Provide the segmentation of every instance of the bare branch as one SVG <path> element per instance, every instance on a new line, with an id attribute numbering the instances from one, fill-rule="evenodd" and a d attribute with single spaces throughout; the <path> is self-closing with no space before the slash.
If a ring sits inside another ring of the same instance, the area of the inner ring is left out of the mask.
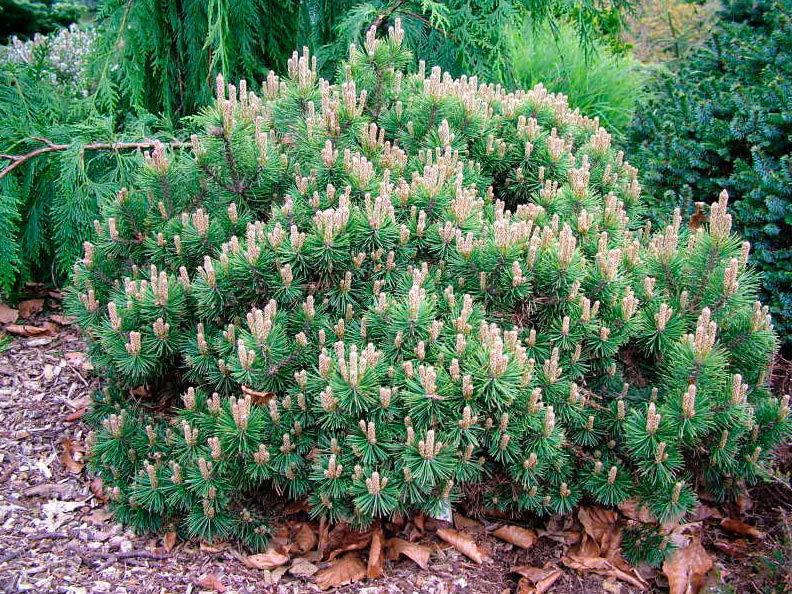
<path id="1" fill-rule="evenodd" d="M 73 145 L 67 144 L 55 144 L 45 138 L 36 138 L 35 140 L 45 143 L 45 145 L 27 153 L 18 155 L 4 154 L 0 154 L 0 159 L 10 161 L 0 172 L 0 179 L 2 179 L 18 167 L 30 160 L 44 154 L 68 150 Z M 155 145 L 155 141 L 148 140 L 139 142 L 126 142 L 106 143 L 98 142 L 86 144 L 82 146 L 82 151 L 91 151 L 106 150 L 115 151 L 145 149 L 152 149 Z M 164 144 L 176 148 L 189 144 L 181 141 L 172 141 L 163 143 Z"/>

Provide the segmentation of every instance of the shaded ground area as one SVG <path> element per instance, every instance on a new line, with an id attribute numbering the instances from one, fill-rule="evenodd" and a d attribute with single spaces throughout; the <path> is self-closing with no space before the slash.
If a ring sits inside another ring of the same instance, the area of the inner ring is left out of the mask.
<path id="1" fill-rule="evenodd" d="M 437 527 L 452 527 L 430 520 L 385 526 L 382 555 L 399 551 L 394 536 L 429 552 L 428 568 L 420 569 L 407 553 L 378 564 L 385 576 L 369 580 L 354 572 L 373 570 L 366 563 L 374 548 L 370 536 L 360 551 L 344 552 L 331 562 L 315 551 L 316 542 L 301 554 L 297 545 L 309 532 L 327 547 L 341 546 L 332 539 L 349 543 L 350 539 L 307 523 L 304 512 L 283 508 L 276 541 L 289 559 L 273 569 L 260 569 L 272 559 L 250 558 L 232 546 L 213 547 L 134 536 L 112 521 L 103 508 L 101 488 L 84 473 L 82 455 L 86 429 L 79 419 L 97 382 L 82 351 L 84 346 L 68 322 L 52 311 L 33 315 L 24 323 L 46 330 L 0 342 L 0 448 L 0 592 L 123 593 L 187 593 L 205 591 L 286 593 L 319 591 L 317 577 L 329 574 L 329 584 L 343 582 L 346 577 L 333 575 L 343 559 L 356 581 L 339 589 L 343 592 L 373 593 L 530 592 L 637 592 L 636 584 L 612 571 L 576 571 L 573 551 L 603 544 L 587 541 L 585 532 L 574 517 L 536 526 L 537 540 L 526 550 L 491 535 L 502 523 L 487 520 L 455 526 L 475 540 L 474 553 L 486 558 L 480 565 L 434 534 Z M 783 592 L 792 589 L 788 565 L 792 557 L 792 493 L 782 481 L 760 487 L 737 508 L 721 509 L 702 505 L 700 516 L 704 526 L 697 533 L 715 565 L 699 580 L 710 592 Z M 649 591 L 668 591 L 668 578 L 661 572 L 642 567 L 635 576 Z M 736 517 L 762 533 L 736 534 L 742 527 L 721 528 L 721 521 Z M 529 566 L 526 579 L 511 571 L 514 566 Z M 788 472 L 790 455 L 784 452 Z"/>

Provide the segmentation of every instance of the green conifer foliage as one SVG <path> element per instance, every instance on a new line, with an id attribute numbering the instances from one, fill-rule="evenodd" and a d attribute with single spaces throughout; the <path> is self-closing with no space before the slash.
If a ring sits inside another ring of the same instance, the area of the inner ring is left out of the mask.
<path id="1" fill-rule="evenodd" d="M 484 506 L 509 512 L 568 513 L 585 498 L 610 506 L 637 495 L 661 521 L 677 521 L 693 508 L 698 488 L 726 499 L 763 476 L 774 446 L 790 434 L 789 401 L 769 394 L 765 373 L 776 344 L 766 311 L 755 299 L 757 277 L 746 263 L 747 249 L 731 232 L 726 195 L 714 205 L 708 226 L 689 234 L 677 215 L 670 226 L 651 236 L 638 216 L 640 190 L 635 171 L 611 145 L 609 133 L 542 88 L 512 93 L 470 78 L 453 79 L 438 68 L 405 74 L 409 59 L 398 22 L 383 39 L 370 32 L 363 48 L 352 48 L 337 86 L 319 78 L 307 53 L 292 56 L 285 79 L 272 74 L 255 90 L 218 81 L 216 103 L 194 120 L 205 131 L 192 137 L 192 152 L 156 149 L 148 155 L 137 185 L 108 204 L 75 270 L 70 307 L 90 342 L 91 358 L 108 383 L 92 409 L 91 465 L 106 480 L 117 517 L 139 530 L 179 529 L 185 537 L 240 540 L 256 550 L 266 543 L 267 526 L 261 494 L 273 490 L 290 498 L 307 498 L 313 515 L 365 527 L 377 518 L 416 511 L 439 515 L 472 487 L 482 491 Z"/>
<path id="2" fill-rule="evenodd" d="M 792 243 L 789 238 L 792 231 L 792 0 L 725 0 L 719 14 L 719 21 L 706 45 L 696 50 L 673 71 L 656 77 L 649 85 L 649 91 L 638 106 L 628 139 L 635 162 L 640 164 L 654 220 L 663 220 L 674 206 L 682 207 L 683 212 L 698 210 L 698 202 L 726 188 L 732 197 L 735 229 L 753 244 L 752 262 L 763 275 L 762 298 L 769 306 L 786 355 L 792 354 Z"/>

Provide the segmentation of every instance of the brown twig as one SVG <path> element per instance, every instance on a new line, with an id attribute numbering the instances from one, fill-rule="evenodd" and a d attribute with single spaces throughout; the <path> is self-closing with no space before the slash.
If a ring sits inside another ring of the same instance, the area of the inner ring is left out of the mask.
<path id="1" fill-rule="evenodd" d="M 100 551 L 86 551 L 77 549 L 76 547 L 71 546 L 67 548 L 78 555 L 86 565 L 92 566 L 98 573 L 110 566 L 122 560 L 135 559 L 146 559 L 161 560 L 171 557 L 169 553 L 147 550 L 137 550 L 110 552 Z"/>
<path id="2" fill-rule="evenodd" d="M 35 138 L 35 140 L 45 143 L 45 145 L 34 150 L 20 155 L 6 154 L 0 154 L 0 159 L 10 161 L 0 172 L 0 179 L 2 179 L 18 167 L 30 160 L 43 154 L 65 151 L 73 145 L 67 144 L 60 144 L 54 143 L 44 138 Z M 80 150 L 85 151 L 110 150 L 113 151 L 147 149 L 155 147 L 155 141 L 148 140 L 137 142 L 117 142 L 111 143 L 99 142 L 89 143 L 82 146 Z M 165 145 L 177 148 L 189 143 L 178 141 L 164 142 Z"/>
<path id="3" fill-rule="evenodd" d="M 12 550 L 0 556 L 0 564 L 2 564 L 15 559 L 21 555 L 24 549 L 17 550 Z"/>
<path id="4" fill-rule="evenodd" d="M 95 555 L 98 557 L 106 557 L 105 561 L 97 566 L 95 571 L 100 572 L 121 560 L 132 559 L 138 559 L 142 558 L 146 559 L 161 560 L 168 558 L 170 555 L 166 553 L 161 553 L 145 550 L 140 551 L 134 551 L 111 553 L 104 555 Z"/>
<path id="5" fill-rule="evenodd" d="M 42 533 L 28 536 L 27 539 L 32 542 L 34 541 L 47 540 L 52 540 L 68 538 L 69 536 L 68 534 L 60 532 L 45 532 L 47 533 Z"/>

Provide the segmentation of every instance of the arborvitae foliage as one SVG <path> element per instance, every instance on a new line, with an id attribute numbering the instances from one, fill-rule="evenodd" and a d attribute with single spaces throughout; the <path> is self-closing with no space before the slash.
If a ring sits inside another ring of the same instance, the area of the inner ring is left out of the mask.
<path id="1" fill-rule="evenodd" d="M 504 29 L 529 16 L 538 24 L 566 15 L 572 22 L 582 44 L 591 47 L 596 37 L 618 33 L 632 0 L 615 0 L 606 6 L 584 0 L 569 2 L 546 0 L 528 3 L 521 0 L 241 0 L 230 2 L 183 0 L 163 3 L 156 0 L 103 0 L 98 15 L 100 31 L 99 53 L 92 76 L 101 84 L 99 98 L 109 105 L 127 101 L 131 107 L 174 117 L 188 116 L 211 101 L 211 81 L 218 72 L 230 80 L 245 78 L 259 81 L 270 68 L 282 73 L 293 47 L 307 46 L 317 55 L 319 70 L 331 79 L 339 63 L 346 57 L 350 43 L 360 44 L 371 25 L 384 33 L 396 18 L 403 20 L 405 44 L 417 57 L 427 57 L 454 74 L 464 72 L 503 81 L 511 78 L 511 63 Z"/>
<path id="2" fill-rule="evenodd" d="M 0 164 L 0 294 L 7 295 L 30 279 L 59 283 L 66 278 L 99 211 L 99 206 L 132 180 L 131 176 L 142 164 L 142 154 L 131 146 L 111 151 L 111 145 L 123 141 L 151 143 L 150 137 L 162 137 L 162 122 L 147 113 L 135 115 L 96 110 L 95 89 L 86 77 L 87 63 L 95 36 L 94 31 L 72 27 L 23 43 L 17 39 L 0 53 Z"/>
<path id="3" fill-rule="evenodd" d="M 657 81 L 647 101 L 637 109 L 630 142 L 644 176 L 656 220 L 663 221 L 674 205 L 693 212 L 696 201 L 704 200 L 726 187 L 734 200 L 735 224 L 738 231 L 754 244 L 752 262 L 764 273 L 763 292 L 786 348 L 792 348 L 792 251 L 789 237 L 792 232 L 792 47 L 792 2 L 788 0 L 761 0 L 754 2 L 730 0 L 722 11 L 720 24 L 706 46 L 692 54 L 676 72 Z"/>
<path id="4" fill-rule="evenodd" d="M 271 74 L 259 89 L 218 83 L 216 103 L 194 119 L 205 131 L 192 138 L 192 152 L 151 151 L 137 185 L 107 205 L 81 260 L 76 263 L 69 305 L 89 340 L 92 362 L 107 381 L 89 416 L 98 425 L 90 440 L 90 465 L 106 482 L 117 517 L 140 531 L 177 530 L 188 538 L 240 540 L 255 550 L 266 543 L 265 492 L 309 500 L 311 514 L 364 527 L 377 518 L 416 511 L 438 516 L 472 490 L 484 507 L 509 512 L 566 513 L 585 500 L 611 505 L 638 496 L 661 522 L 675 522 L 693 509 L 698 489 L 725 500 L 765 475 L 775 445 L 790 434 L 789 401 L 769 394 L 765 373 L 776 343 L 766 310 L 756 300 L 757 277 L 747 264 L 747 246 L 732 234 L 725 193 L 713 208 L 709 224 L 690 234 L 675 214 L 672 224 L 650 237 L 637 214 L 640 190 L 634 169 L 612 148 L 609 133 L 542 88 L 513 93 L 467 78 L 454 79 L 437 68 L 406 75 L 402 67 L 410 61 L 398 22 L 383 40 L 369 34 L 363 49 L 353 48 L 338 86 L 319 78 L 307 54 L 292 56 L 285 79 Z"/>
<path id="5" fill-rule="evenodd" d="M 80 255 L 83 242 L 102 203 L 112 198 L 121 187 L 131 181 L 130 173 L 139 170 L 143 155 L 136 151 L 85 150 L 85 146 L 94 143 L 113 143 L 123 139 L 140 140 L 154 134 L 156 121 L 152 116 L 124 119 L 102 114 L 91 108 L 84 79 L 70 68 L 60 68 L 83 57 L 81 52 L 70 53 L 60 36 L 34 43 L 24 60 L 12 60 L 0 65 L 0 178 L 0 294 L 7 294 L 29 279 L 60 280 L 66 278 L 74 259 Z M 5 169 L 15 165 L 14 159 L 36 151 L 46 151 L 9 172 Z M 47 152 L 54 145 L 61 146 L 58 150 Z"/>
<path id="6" fill-rule="evenodd" d="M 264 76 L 269 68 L 284 64 L 293 47 L 298 24 L 298 2 L 291 0 L 237 0 L 230 2 L 183 0 L 162 3 L 156 0 L 106 0 L 101 3 L 97 16 L 99 35 L 97 51 L 90 75 L 98 86 L 97 98 L 105 107 L 141 109 L 173 118 L 191 114 L 211 101 L 211 74 L 221 72 L 233 77 L 249 76 L 258 79 Z"/>

